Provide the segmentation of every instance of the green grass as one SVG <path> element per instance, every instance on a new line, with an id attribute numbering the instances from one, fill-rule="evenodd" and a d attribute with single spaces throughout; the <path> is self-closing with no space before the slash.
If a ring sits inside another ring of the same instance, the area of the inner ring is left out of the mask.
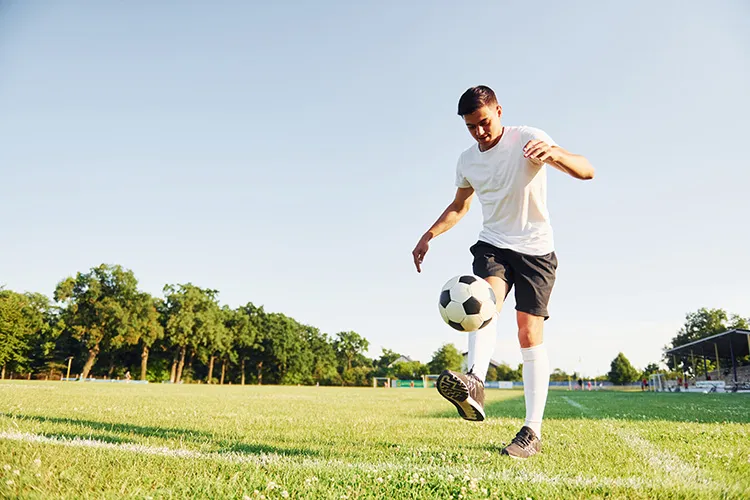
<path id="1" fill-rule="evenodd" d="M 551 391 L 545 415 L 543 453 L 528 461 L 515 461 L 499 455 L 499 450 L 519 429 L 524 413 L 523 391 L 487 390 L 487 422 L 466 422 L 432 389 L 399 389 L 169 385 L 140 385 L 45 382 L 0 382 L 0 498 L 348 498 L 741 498 L 750 496 L 750 394 L 672 394 Z"/>

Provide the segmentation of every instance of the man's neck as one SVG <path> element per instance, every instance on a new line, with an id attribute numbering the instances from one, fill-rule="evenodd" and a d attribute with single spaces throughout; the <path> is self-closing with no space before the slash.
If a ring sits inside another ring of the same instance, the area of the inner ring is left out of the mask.
<path id="1" fill-rule="evenodd" d="M 485 148 L 483 149 L 481 143 L 479 146 L 479 150 L 483 152 L 493 148 L 494 147 L 499 143 L 502 138 L 504 134 L 504 126 L 502 126 L 501 131 L 498 137 L 489 145 Z"/>

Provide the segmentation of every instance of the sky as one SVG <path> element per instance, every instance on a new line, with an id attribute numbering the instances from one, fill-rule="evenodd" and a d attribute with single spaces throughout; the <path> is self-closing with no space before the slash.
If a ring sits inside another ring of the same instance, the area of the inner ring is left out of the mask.
<path id="1" fill-rule="evenodd" d="M 370 340 L 369 356 L 378 357 L 384 347 L 426 362 L 444 342 L 466 349 L 467 337 L 444 324 L 437 309 L 440 288 L 450 277 L 472 271 L 469 250 L 483 223 L 478 201 L 456 227 L 432 241 L 420 275 L 410 256 L 415 244 L 453 198 L 456 159 L 473 142 L 456 110 L 459 95 L 471 85 L 492 86 L 503 107 L 503 124 L 540 127 L 565 149 L 586 156 L 596 168 L 596 179 L 582 182 L 550 168 L 547 196 L 560 266 L 544 334 L 553 367 L 593 376 L 606 373 L 613 358 L 621 351 L 639 368 L 657 360 L 690 311 L 709 306 L 750 317 L 750 268 L 747 264 L 750 167 L 747 151 L 750 108 L 750 4 L 742 0 L 631 2 L 572 1 L 458 3 L 445 1 L 317 2 L 68 2 L 0 0 L 0 286 L 52 295 L 57 282 L 105 262 L 133 270 L 141 289 L 161 297 L 164 284 L 191 283 L 219 291 L 219 301 L 232 307 L 252 302 L 330 333 L 353 329 Z M 520 364 L 512 293 L 502 310 L 494 360 Z"/>

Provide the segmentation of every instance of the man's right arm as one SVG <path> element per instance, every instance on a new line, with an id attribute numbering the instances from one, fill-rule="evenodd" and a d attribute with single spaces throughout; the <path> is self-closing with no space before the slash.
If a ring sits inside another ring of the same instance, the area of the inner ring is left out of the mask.
<path id="1" fill-rule="evenodd" d="M 429 241 L 452 228 L 469 210 L 474 191 L 473 187 L 458 187 L 454 199 L 446 208 L 436 221 L 420 239 L 412 253 L 417 271 L 421 273 L 421 264 L 429 248 Z"/>

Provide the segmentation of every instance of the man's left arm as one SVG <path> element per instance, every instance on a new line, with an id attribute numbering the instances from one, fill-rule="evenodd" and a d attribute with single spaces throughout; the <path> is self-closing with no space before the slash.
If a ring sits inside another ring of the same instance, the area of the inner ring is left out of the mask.
<path id="1" fill-rule="evenodd" d="M 546 163 L 571 176 L 578 179 L 585 180 L 593 179 L 595 171 L 588 159 L 581 155 L 572 153 L 556 145 L 551 146 L 543 140 L 530 140 L 524 148 L 524 157 L 530 159 Z"/>

